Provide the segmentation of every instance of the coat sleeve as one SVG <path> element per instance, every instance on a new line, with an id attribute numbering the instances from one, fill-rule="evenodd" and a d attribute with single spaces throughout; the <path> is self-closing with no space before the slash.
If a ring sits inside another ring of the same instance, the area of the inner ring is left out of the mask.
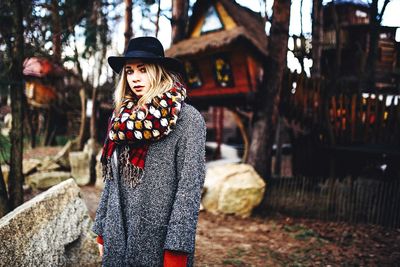
<path id="1" fill-rule="evenodd" d="M 105 181 L 104 188 L 101 195 L 99 204 L 97 209 L 95 218 L 94 223 L 92 227 L 92 231 L 96 233 L 97 235 L 102 236 L 103 234 L 103 223 L 106 216 L 107 209 L 107 205 L 110 185 L 109 184 L 110 182 L 107 178 Z"/>
<path id="2" fill-rule="evenodd" d="M 174 202 L 168 226 L 166 240 L 164 245 L 164 249 L 193 253 L 195 245 L 195 239 L 202 188 L 204 183 L 205 173 L 205 152 L 206 126 L 203 118 L 199 112 L 196 118 L 191 122 L 189 127 L 185 131 L 178 142 L 176 158 L 178 184 Z"/>

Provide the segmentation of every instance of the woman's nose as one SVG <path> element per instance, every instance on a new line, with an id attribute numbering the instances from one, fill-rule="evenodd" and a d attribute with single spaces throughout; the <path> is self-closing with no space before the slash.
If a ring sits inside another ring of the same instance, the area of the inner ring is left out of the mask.
<path id="1" fill-rule="evenodd" d="M 140 80 L 140 78 L 138 74 L 136 73 L 138 72 L 134 72 L 132 75 L 132 81 L 136 82 Z"/>

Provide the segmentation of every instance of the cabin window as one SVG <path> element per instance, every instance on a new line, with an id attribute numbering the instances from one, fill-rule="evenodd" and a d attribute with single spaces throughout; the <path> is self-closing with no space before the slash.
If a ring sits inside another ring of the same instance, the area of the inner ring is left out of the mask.
<path id="1" fill-rule="evenodd" d="M 336 44 L 336 31 L 332 30 L 331 30 L 324 32 L 323 39 L 324 37 L 324 45 L 328 47 L 334 47 Z"/>
<path id="2" fill-rule="evenodd" d="M 367 13 L 360 10 L 356 10 L 356 17 L 363 18 L 367 18 Z"/>
<path id="3" fill-rule="evenodd" d="M 380 33 L 379 37 L 381 38 L 379 39 L 388 39 L 389 37 L 387 33 Z"/>
<path id="4" fill-rule="evenodd" d="M 203 34 L 209 32 L 216 31 L 224 28 L 222 23 L 216 10 L 214 6 L 212 5 L 211 5 L 206 14 L 205 19 L 202 26 L 201 30 L 201 34 Z"/>
<path id="5" fill-rule="evenodd" d="M 188 84 L 190 88 L 198 88 L 202 86 L 202 81 L 200 76 L 199 69 L 196 63 L 194 62 L 189 61 L 185 61 L 184 65 L 185 67 L 185 72 L 186 70 Z"/>
<path id="6" fill-rule="evenodd" d="M 233 78 L 231 66 L 226 55 L 217 55 L 214 59 L 214 72 L 215 80 L 218 85 L 222 87 L 233 87 Z"/>

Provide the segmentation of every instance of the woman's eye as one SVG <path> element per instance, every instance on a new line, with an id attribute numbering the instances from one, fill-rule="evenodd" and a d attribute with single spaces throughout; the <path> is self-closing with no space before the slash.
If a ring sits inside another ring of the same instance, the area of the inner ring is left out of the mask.
<path id="1" fill-rule="evenodd" d="M 145 68 L 141 68 L 140 70 L 143 74 L 144 72 L 145 74 L 146 70 Z"/>
<path id="2" fill-rule="evenodd" d="M 132 74 L 134 72 L 131 70 L 126 70 L 126 74 Z"/>

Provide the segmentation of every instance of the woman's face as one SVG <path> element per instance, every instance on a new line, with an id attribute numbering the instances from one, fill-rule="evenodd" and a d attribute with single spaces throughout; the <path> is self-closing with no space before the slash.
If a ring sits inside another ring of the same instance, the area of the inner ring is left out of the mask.
<path id="1" fill-rule="evenodd" d="M 126 72 L 126 76 L 128 84 L 133 93 L 137 96 L 140 97 L 147 93 L 150 88 L 150 82 L 148 74 L 147 74 L 145 65 L 143 62 L 135 60 L 136 61 L 130 61 L 126 63 L 124 71 Z"/>

